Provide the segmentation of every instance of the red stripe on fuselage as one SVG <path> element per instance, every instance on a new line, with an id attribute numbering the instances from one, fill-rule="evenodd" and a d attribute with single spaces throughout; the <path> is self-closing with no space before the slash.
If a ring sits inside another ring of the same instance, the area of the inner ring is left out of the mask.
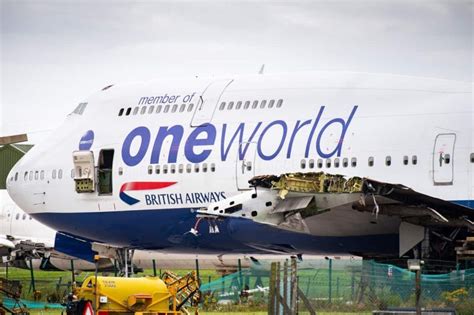
<path id="1" fill-rule="evenodd" d="M 120 192 L 128 191 L 145 190 L 151 190 L 165 188 L 173 185 L 177 183 L 175 182 L 129 182 L 123 184 L 120 189 Z"/>

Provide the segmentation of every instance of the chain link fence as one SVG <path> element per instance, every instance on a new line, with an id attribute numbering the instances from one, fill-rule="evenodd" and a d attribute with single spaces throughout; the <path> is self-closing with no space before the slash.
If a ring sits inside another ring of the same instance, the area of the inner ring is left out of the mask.
<path id="1" fill-rule="evenodd" d="M 299 262 L 298 267 L 298 285 L 301 290 L 317 310 L 352 311 L 367 311 L 392 307 L 413 307 L 415 303 L 415 273 L 393 265 L 359 260 L 335 260 L 329 259 L 309 262 Z M 256 307 L 265 308 L 269 289 L 269 264 L 260 268 L 248 268 L 207 283 L 200 285 L 204 297 L 203 304 L 204 309 L 219 309 L 219 305 L 248 303 Z M 422 306 L 427 308 L 444 307 L 455 307 L 459 314 L 474 314 L 474 268 L 435 275 L 423 274 L 421 278 L 422 294 Z"/>

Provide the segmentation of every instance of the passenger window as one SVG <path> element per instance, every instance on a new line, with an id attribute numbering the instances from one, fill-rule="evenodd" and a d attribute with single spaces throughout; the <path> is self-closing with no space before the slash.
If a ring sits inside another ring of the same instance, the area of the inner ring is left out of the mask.
<path id="1" fill-rule="evenodd" d="M 119 111 L 118 116 L 122 116 L 124 112 L 124 108 L 121 108 Z"/>
<path id="2" fill-rule="evenodd" d="M 56 179 L 56 172 L 57 172 L 55 168 L 52 172 L 52 178 L 55 179 Z"/>
<path id="3" fill-rule="evenodd" d="M 178 168 L 179 173 L 183 173 L 184 168 L 183 164 L 179 164 L 179 170 Z"/>
<path id="4" fill-rule="evenodd" d="M 75 173 L 75 170 L 73 169 L 71 169 L 71 178 L 74 179 L 75 175 L 74 177 Z"/>
<path id="5" fill-rule="evenodd" d="M 155 168 L 155 172 L 156 174 L 160 174 L 160 165 L 156 165 Z"/>
<path id="6" fill-rule="evenodd" d="M 242 107 L 242 101 L 238 101 L 236 104 L 236 105 L 235 109 L 238 110 Z"/>
<path id="7" fill-rule="evenodd" d="M 417 165 L 417 157 L 418 156 L 414 155 L 412 157 L 412 163 L 413 165 Z"/>
<path id="8" fill-rule="evenodd" d="M 322 168 L 323 166 L 323 160 L 322 159 L 318 159 L 317 162 L 317 166 L 318 168 Z"/>
<path id="9" fill-rule="evenodd" d="M 28 177 L 28 172 L 25 172 L 24 175 L 24 181 L 27 181 Z"/>
<path id="10" fill-rule="evenodd" d="M 368 165 L 369 167 L 373 167 L 374 165 L 374 157 L 369 157 L 368 161 Z"/>
<path id="11" fill-rule="evenodd" d="M 314 159 L 310 159 L 308 164 L 310 165 L 308 165 L 310 169 L 313 169 L 314 167 Z"/>
<path id="12" fill-rule="evenodd" d="M 283 103 L 283 100 L 281 99 L 279 100 L 278 101 L 276 105 L 277 108 L 281 108 Z"/>
<path id="13" fill-rule="evenodd" d="M 162 109 L 162 105 L 158 105 L 157 108 L 156 113 L 160 113 Z"/>
<path id="14" fill-rule="evenodd" d="M 151 166 L 148 166 L 148 174 L 150 174 L 150 176 L 153 172 L 153 166 L 149 165 Z"/>
<path id="15" fill-rule="evenodd" d="M 247 161 L 246 166 L 247 171 L 251 171 L 252 169 L 252 162 L 251 161 Z"/>
<path id="16" fill-rule="evenodd" d="M 146 113 L 146 107 L 145 106 L 141 108 L 140 114 L 142 115 Z"/>
<path id="17" fill-rule="evenodd" d="M 191 173 L 192 169 L 192 165 L 191 164 L 187 164 L 186 167 L 186 171 L 187 173 Z"/>
<path id="18" fill-rule="evenodd" d="M 40 180 L 44 180 L 44 170 L 41 170 L 40 175 Z"/>
<path id="19" fill-rule="evenodd" d="M 26 214 L 23 214 L 22 216 L 22 220 L 25 220 L 26 218 Z"/>
<path id="20" fill-rule="evenodd" d="M 339 158 L 335 158 L 334 161 L 334 167 L 338 168 L 340 164 L 340 162 Z"/>
<path id="21" fill-rule="evenodd" d="M 164 164 L 162 168 L 163 174 L 167 174 L 168 172 L 168 165 L 165 164 L 165 166 Z"/>
<path id="22" fill-rule="evenodd" d="M 266 104 L 267 101 L 265 100 L 263 100 L 260 105 L 260 108 L 263 108 L 261 109 L 265 108 Z"/>
<path id="23" fill-rule="evenodd" d="M 207 163 L 203 163 L 202 168 L 202 172 L 206 173 L 208 168 L 207 165 Z"/>
<path id="24" fill-rule="evenodd" d="M 326 159 L 326 167 L 329 168 L 331 167 L 331 159 Z"/>
<path id="25" fill-rule="evenodd" d="M 178 107 L 177 103 L 176 105 L 175 103 L 172 107 L 172 111 L 170 112 L 175 113 L 177 111 Z"/>
<path id="26" fill-rule="evenodd" d="M 300 167 L 303 169 L 307 168 L 306 167 L 306 160 L 304 159 L 303 158 L 300 162 Z"/>
<path id="27" fill-rule="evenodd" d="M 258 106 L 258 101 L 254 101 L 252 105 L 252 109 L 256 109 Z"/>
<path id="28" fill-rule="evenodd" d="M 234 109 L 233 108 L 234 102 L 229 102 L 227 109 L 230 110 Z"/>
<path id="29" fill-rule="evenodd" d="M 357 165 L 357 158 L 353 157 L 352 159 L 351 157 L 351 165 L 352 167 L 356 167 Z"/>
<path id="30" fill-rule="evenodd" d="M 391 156 L 386 156 L 385 162 L 386 166 L 391 166 Z"/>
<path id="31" fill-rule="evenodd" d="M 195 164 L 194 166 L 194 170 L 197 174 L 198 172 L 199 174 L 200 168 L 199 164 Z"/>
<path id="32" fill-rule="evenodd" d="M 215 172 L 216 168 L 214 163 L 212 163 L 211 162 L 210 167 L 211 172 Z"/>
<path id="33" fill-rule="evenodd" d="M 342 166 L 345 168 L 348 167 L 348 158 L 343 158 Z"/>
<path id="34" fill-rule="evenodd" d="M 58 179 L 62 179 L 62 173 L 63 173 L 62 169 L 59 169 L 58 172 Z"/>
<path id="35" fill-rule="evenodd" d="M 191 104 L 193 103 L 189 104 L 188 108 L 188 112 L 191 112 L 193 108 L 193 104 Z"/>
<path id="36" fill-rule="evenodd" d="M 175 174 L 176 172 L 176 168 L 175 164 L 172 164 L 170 167 L 170 172 L 171 174 Z"/>
<path id="37" fill-rule="evenodd" d="M 473 163 L 474 163 L 474 153 L 471 153 L 470 156 L 470 162 Z"/>
<path id="38" fill-rule="evenodd" d="M 136 115 L 138 113 L 139 109 L 139 107 L 135 107 L 133 111 L 133 115 Z"/>
<path id="39" fill-rule="evenodd" d="M 120 167 L 118 169 L 118 175 L 121 175 L 119 176 L 123 175 L 123 169 L 124 168 Z"/>
<path id="40" fill-rule="evenodd" d="M 250 105 L 250 101 L 246 101 L 244 105 L 244 109 L 248 109 Z"/>
<path id="41" fill-rule="evenodd" d="M 34 179 L 37 180 L 39 179 L 39 171 L 35 171 L 35 174 Z"/>
<path id="42" fill-rule="evenodd" d="M 403 159 L 403 165 L 408 165 L 409 163 L 409 157 L 408 156 L 404 156 Z"/>
<path id="43" fill-rule="evenodd" d="M 131 107 L 127 108 L 126 112 L 126 116 L 129 116 L 131 112 L 131 108 L 129 108 Z"/>
<path id="44" fill-rule="evenodd" d="M 179 111 L 182 112 L 184 112 L 186 107 L 186 105 L 184 104 L 182 104 Z"/>
<path id="45" fill-rule="evenodd" d="M 15 181 L 19 180 L 18 179 L 18 172 L 16 172 L 15 175 Z M 42 171 L 42 172 L 44 176 L 44 171 Z"/>
<path id="46" fill-rule="evenodd" d="M 164 112 L 163 110 L 164 113 L 168 113 L 170 108 L 170 105 L 166 105 L 164 108 Z"/>
<path id="47" fill-rule="evenodd" d="M 276 100 L 270 100 L 269 105 L 268 103 L 268 108 L 273 108 L 275 101 Z"/>
<path id="48" fill-rule="evenodd" d="M 154 105 L 153 105 L 149 107 L 148 114 L 152 114 L 154 111 Z"/>
<path id="49" fill-rule="evenodd" d="M 20 215 L 21 214 L 17 213 L 15 219 L 18 220 L 19 220 Z"/>
<path id="50" fill-rule="evenodd" d="M 219 110 L 224 110 L 225 108 L 226 103 L 224 102 L 222 102 L 219 107 Z"/>

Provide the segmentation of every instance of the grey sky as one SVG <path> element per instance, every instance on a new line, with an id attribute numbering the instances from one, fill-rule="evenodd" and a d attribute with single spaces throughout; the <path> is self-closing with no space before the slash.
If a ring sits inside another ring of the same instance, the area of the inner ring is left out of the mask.
<path id="1" fill-rule="evenodd" d="M 212 1 L 203 2 L 171 1 L 11 1 L 1 0 L 1 79 L 0 134 L 4 135 L 18 132 L 51 129 L 58 125 L 76 104 L 93 92 L 111 83 L 152 79 L 159 76 L 201 74 L 257 73 L 262 63 L 266 63 L 266 73 L 308 70 L 342 70 L 402 74 L 472 81 L 473 47 L 473 1 L 294 1 L 290 2 Z M 31 134 L 32 143 L 44 137 L 45 132 L 35 132 Z"/>

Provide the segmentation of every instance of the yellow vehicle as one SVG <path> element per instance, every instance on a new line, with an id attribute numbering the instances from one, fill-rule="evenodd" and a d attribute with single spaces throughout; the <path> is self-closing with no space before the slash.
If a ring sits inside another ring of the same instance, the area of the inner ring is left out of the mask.
<path id="1" fill-rule="evenodd" d="M 99 277 L 91 276 L 85 279 L 81 287 L 75 290 L 75 295 L 69 297 L 69 301 L 66 305 L 66 310 L 68 315 L 115 315 L 145 315 L 167 315 L 190 314 L 183 306 L 187 301 L 197 303 L 200 296 L 198 291 L 199 285 L 198 280 L 194 272 L 182 277 L 177 277 L 175 281 L 164 281 L 157 277 L 126 278 L 114 277 Z"/>

